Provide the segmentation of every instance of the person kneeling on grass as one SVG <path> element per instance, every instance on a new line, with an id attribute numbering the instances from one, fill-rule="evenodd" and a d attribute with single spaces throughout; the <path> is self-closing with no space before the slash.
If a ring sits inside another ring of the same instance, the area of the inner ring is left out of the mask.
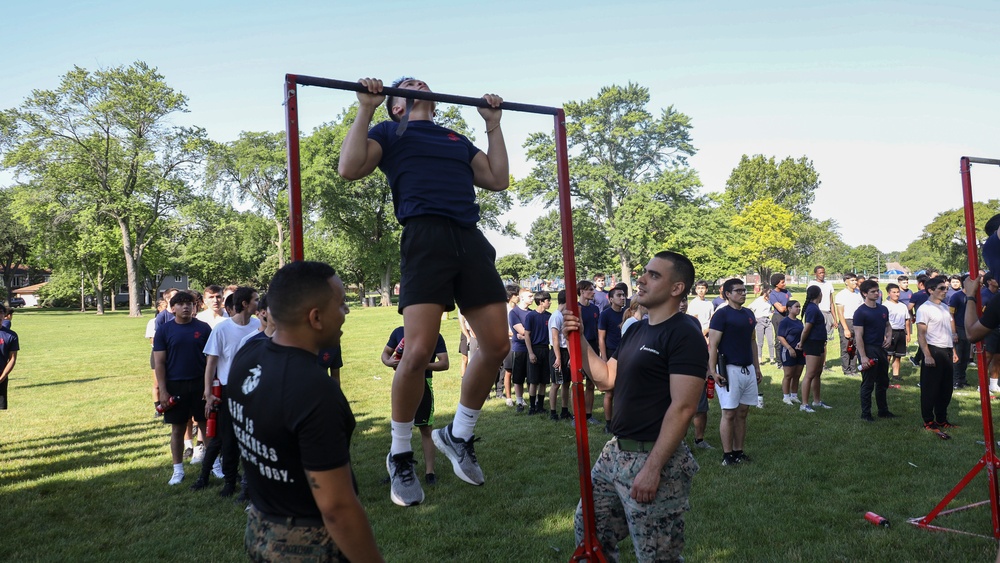
<path id="1" fill-rule="evenodd" d="M 177 291 L 169 301 L 174 318 L 161 325 L 155 332 L 153 345 L 154 363 L 160 404 L 167 406 L 163 416 L 164 423 L 172 425 L 170 446 L 174 473 L 167 484 L 178 485 L 185 476 L 182 460 L 185 433 L 188 427 L 188 422 L 192 417 L 202 428 L 205 422 L 204 377 L 206 362 L 204 349 L 212 330 L 208 324 L 194 318 L 195 296 L 185 291 Z"/>

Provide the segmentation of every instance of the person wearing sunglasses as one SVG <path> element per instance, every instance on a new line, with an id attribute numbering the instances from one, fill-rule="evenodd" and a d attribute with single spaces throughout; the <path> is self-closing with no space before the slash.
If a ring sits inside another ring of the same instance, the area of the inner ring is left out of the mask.
<path id="1" fill-rule="evenodd" d="M 938 433 L 958 426 L 948 421 L 947 410 L 951 400 L 953 388 L 952 384 L 953 364 L 957 359 L 954 349 L 954 336 L 952 332 L 950 311 L 943 302 L 949 286 L 947 277 L 938 275 L 927 280 L 924 286 L 928 289 L 929 299 L 917 310 L 916 319 L 919 346 L 924 356 L 920 371 L 921 413 L 925 429 Z"/>

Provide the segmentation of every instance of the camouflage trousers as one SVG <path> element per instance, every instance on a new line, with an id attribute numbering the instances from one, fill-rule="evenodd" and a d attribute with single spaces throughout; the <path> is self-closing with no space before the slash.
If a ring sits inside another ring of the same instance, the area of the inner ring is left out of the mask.
<path id="1" fill-rule="evenodd" d="M 265 520 L 257 509 L 251 505 L 248 511 L 248 517 L 244 540 L 246 550 L 250 560 L 258 563 L 279 561 L 284 562 L 302 563 L 347 562 L 347 558 L 343 556 L 337 546 L 329 535 L 325 527 L 292 526 Z"/>
<path id="2" fill-rule="evenodd" d="M 661 471 L 659 487 L 654 500 L 648 503 L 640 503 L 630 497 L 630 491 L 634 480 L 646 461 L 649 453 L 627 452 L 619 450 L 617 439 L 612 439 L 604 447 L 591 472 L 597 535 L 608 561 L 618 562 L 618 543 L 631 534 L 637 559 L 641 562 L 683 561 L 682 553 L 684 542 L 684 514 L 689 508 L 688 500 L 693 476 L 700 468 L 683 441 Z M 583 541 L 582 501 L 576 511 L 575 530 L 577 545 Z"/>

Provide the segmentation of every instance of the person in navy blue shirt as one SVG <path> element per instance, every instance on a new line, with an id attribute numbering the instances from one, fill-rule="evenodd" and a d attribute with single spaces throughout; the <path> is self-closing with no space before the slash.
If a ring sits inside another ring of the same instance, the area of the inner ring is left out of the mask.
<path id="1" fill-rule="evenodd" d="M 791 293 L 786 288 L 786 279 L 784 273 L 774 273 L 769 280 L 772 288 L 770 293 L 768 299 L 772 306 L 773 311 L 771 319 L 771 326 L 775 327 L 779 326 L 781 322 L 787 315 L 787 304 L 791 297 Z M 775 342 L 773 351 L 771 352 L 772 356 L 776 358 L 780 357 L 781 347 L 779 343 Z"/>
<path id="2" fill-rule="evenodd" d="M 722 291 L 727 300 L 727 305 L 718 309 L 710 321 L 709 334 L 709 375 L 715 379 L 722 416 L 720 422 L 720 434 L 723 451 L 723 465 L 734 465 L 747 462 L 750 458 L 743 452 L 746 433 L 746 421 L 750 405 L 757 404 L 761 374 L 755 338 L 756 316 L 742 305 L 746 302 L 746 289 L 742 280 L 734 278 L 724 282 Z"/>
<path id="3" fill-rule="evenodd" d="M 799 381 L 806 363 L 804 354 L 796 348 L 801 339 L 803 324 L 798 317 L 801 311 L 801 307 L 797 300 L 788 300 L 787 307 L 788 315 L 780 322 L 777 332 L 777 340 L 782 348 L 779 356 L 783 371 L 782 389 L 783 393 L 783 403 L 790 405 L 801 403 L 798 397 Z M 816 285 L 822 290 L 823 286 Z"/>
<path id="4" fill-rule="evenodd" d="M 178 485 L 184 478 L 184 471 L 182 462 L 183 438 L 189 419 L 193 418 L 201 425 L 205 422 L 204 377 L 206 362 L 204 349 L 211 331 L 210 325 L 194 318 L 194 312 L 196 300 L 193 294 L 179 290 L 170 300 L 169 304 L 175 317 L 156 330 L 153 345 L 154 361 L 161 405 L 169 405 L 172 399 L 175 404 L 163 413 L 164 423 L 171 425 L 171 439 L 170 444 L 173 466 L 173 475 L 167 484 Z"/>
<path id="5" fill-rule="evenodd" d="M 873 423 L 871 408 L 872 394 L 874 390 L 876 404 L 879 418 L 895 418 L 888 408 L 886 393 L 889 383 L 889 361 L 886 349 L 891 341 L 892 331 L 888 316 L 888 308 L 876 302 L 880 293 L 878 283 L 873 280 L 862 281 L 860 289 L 865 302 L 855 310 L 853 320 L 860 359 L 860 368 L 862 379 L 860 391 L 861 411 L 861 419 Z M 868 367 L 873 360 L 875 365 Z"/>
<path id="6" fill-rule="evenodd" d="M 395 370 L 392 393 L 390 457 L 412 451 L 412 422 L 420 401 L 425 361 L 432 356 L 444 312 L 460 307 L 481 347 L 467 367 L 453 421 L 446 427 L 433 431 L 434 443 L 448 456 L 458 478 L 472 485 L 483 485 L 484 477 L 475 454 L 474 430 L 483 405 L 510 344 L 503 329 L 506 311 L 504 287 L 495 267 L 496 251 L 477 227 L 480 216 L 475 187 L 499 192 L 509 188 L 509 162 L 500 123 L 502 98 L 491 93 L 483 96 L 486 106 L 478 109 L 485 122 L 488 150 L 484 153 L 461 134 L 434 123 L 435 103 L 383 95 L 382 80 L 366 78 L 359 81 L 366 91 L 358 92 L 358 113 L 342 144 L 337 172 L 347 180 L 360 180 L 380 168 L 391 187 L 396 218 L 403 227 L 400 243 L 401 290 L 398 307 L 406 328 L 408 353 Z M 429 92 L 426 82 L 406 76 L 392 83 L 393 88 Z M 378 107 L 384 99 L 390 119 L 369 127 Z M 390 479 L 413 468 L 389 467 Z M 419 497 L 414 490 L 403 496 Z M 392 487 L 402 486 L 396 478 Z"/>
<path id="7" fill-rule="evenodd" d="M 529 356 L 528 373 L 529 395 L 529 414 L 545 414 L 546 410 L 544 404 L 546 395 L 545 391 L 546 385 L 550 378 L 548 322 L 552 314 L 548 312 L 551 302 L 551 297 L 549 293 L 544 291 L 537 291 L 533 297 L 535 308 L 527 313 L 524 328 Z"/>
<path id="8" fill-rule="evenodd" d="M 598 335 L 599 355 L 606 361 L 613 356 L 619 345 L 621 338 L 621 325 L 623 321 L 623 315 L 625 299 L 625 291 L 617 286 L 607 295 L 609 306 L 601 311 L 598 321 Z M 605 431 L 609 433 L 613 412 L 613 390 L 604 393 L 603 403 L 605 416 Z"/>
<path id="9" fill-rule="evenodd" d="M 827 326 L 825 318 L 818 304 L 823 299 L 821 287 L 817 286 L 809 286 L 806 292 L 806 303 L 803 309 L 803 328 L 801 338 L 796 347 L 806 357 L 806 365 L 800 388 L 802 396 L 800 410 L 807 413 L 815 413 L 815 408 L 832 408 L 821 400 L 821 377 L 826 359 Z M 810 395 L 813 401 L 810 405 Z"/>
<path id="10" fill-rule="evenodd" d="M 582 327 L 581 336 L 594 351 L 595 353 L 600 354 L 598 325 L 600 313 L 599 307 L 594 303 L 595 285 L 592 281 L 583 280 L 577 283 L 578 302 Z M 588 422 L 595 425 L 600 423 L 592 415 L 594 399 L 594 385 L 588 375 L 585 379 L 585 398 L 586 418 Z"/>
<path id="11" fill-rule="evenodd" d="M 964 322 L 967 299 L 964 291 L 958 291 L 952 295 L 947 304 L 954 321 L 955 329 L 955 350 L 958 360 L 954 363 L 953 380 L 953 387 L 957 390 L 968 386 L 966 372 L 970 362 L 971 346 L 966 334 Z M 959 277 L 960 285 L 964 285 L 965 279 L 969 276 L 966 274 Z"/>
<path id="12" fill-rule="evenodd" d="M 17 333 L 7 327 L 2 327 L 0 330 L 0 410 L 7 410 L 8 406 L 8 395 L 9 377 L 15 366 L 19 349 L 19 341 Z M 7 312 L 5 306 L 0 305 L 0 316 Z"/>
<path id="13" fill-rule="evenodd" d="M 516 398 L 516 413 L 524 412 L 523 386 L 527 379 L 529 359 L 524 327 L 528 313 L 527 307 L 532 298 L 532 294 L 526 289 L 521 288 L 518 301 L 508 313 L 508 322 L 511 338 L 511 367 L 513 392 Z"/>

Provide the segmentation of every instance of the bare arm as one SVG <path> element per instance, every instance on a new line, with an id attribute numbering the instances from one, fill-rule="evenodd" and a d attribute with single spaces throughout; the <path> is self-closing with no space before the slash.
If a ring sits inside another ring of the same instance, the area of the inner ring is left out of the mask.
<path id="1" fill-rule="evenodd" d="M 963 289 L 966 295 L 967 300 L 966 311 L 964 320 L 967 338 L 972 343 L 978 342 L 984 339 L 992 330 L 982 325 L 977 310 L 979 306 L 976 296 L 979 294 L 981 279 L 970 277 L 965 280 Z"/>
<path id="2" fill-rule="evenodd" d="M 382 351 L 381 358 L 382 363 L 388 367 L 395 369 L 401 360 L 394 357 L 395 349 L 385 346 Z"/>
<path id="3" fill-rule="evenodd" d="M 326 529 L 338 547 L 351 562 L 380 562 L 384 561 L 377 547 L 373 533 L 365 511 L 354 491 L 349 464 L 332 470 L 317 472 L 306 470 L 312 493 L 323 519 Z"/>
<path id="4" fill-rule="evenodd" d="M 428 364 L 427 369 L 431 371 L 447 371 L 449 368 L 449 361 L 447 353 L 441 353 L 436 355 L 435 360 Z"/>
<path id="5" fill-rule="evenodd" d="M 206 402 L 206 408 L 210 407 L 214 402 L 214 398 L 211 393 L 212 383 L 216 376 L 218 363 L 218 356 L 212 355 L 206 355 L 206 367 L 204 375 L 205 384 L 203 397 Z"/>
<path id="6" fill-rule="evenodd" d="M 708 368 L 708 376 L 712 377 L 718 385 L 726 385 L 726 375 L 717 373 L 718 359 L 718 347 L 721 340 L 722 332 L 714 329 L 709 329 L 709 338 L 708 349 L 709 353 Z"/>
<path id="7" fill-rule="evenodd" d="M 702 378 L 679 374 L 670 374 L 669 379 L 671 402 L 664 416 L 659 434 L 642 468 L 634 479 L 630 494 L 632 498 L 641 503 L 651 502 L 655 497 L 659 485 L 661 473 L 664 466 L 674 454 L 685 434 L 696 409 L 706 382 Z"/>
<path id="8" fill-rule="evenodd" d="M 861 324 L 855 327 L 855 339 L 858 344 L 856 348 L 860 357 L 860 359 L 863 365 L 868 363 L 868 359 L 865 353 L 865 347 L 863 343 L 864 328 Z"/>
<path id="9" fill-rule="evenodd" d="M 365 177 L 375 169 L 382 157 L 382 149 L 378 142 L 369 139 L 367 135 L 369 125 L 379 104 L 384 100 L 385 96 L 380 94 L 382 90 L 382 84 L 381 80 L 365 78 L 359 81 L 368 88 L 369 93 L 358 93 L 359 106 L 356 117 L 342 143 L 338 169 L 339 174 L 346 179 L 355 180 Z"/>
<path id="10" fill-rule="evenodd" d="M 606 349 L 606 337 L 607 331 L 599 329 L 598 331 L 599 341 L 599 353 L 600 357 L 606 361 L 608 359 L 608 355 Z"/>
<path id="11" fill-rule="evenodd" d="M 499 96 L 488 94 L 482 97 L 491 104 L 492 108 L 479 108 L 480 115 L 484 118 L 487 132 L 488 145 L 487 154 L 477 153 L 471 164 L 473 171 L 475 185 L 493 191 L 504 191 L 509 185 L 509 162 L 503 134 L 500 125 L 502 111 L 496 108 L 503 102 Z"/>
<path id="12" fill-rule="evenodd" d="M 167 405 L 169 394 L 166 387 L 166 351 L 153 351 L 154 361 L 154 371 L 158 386 L 159 400 L 162 404 Z"/>
<path id="13" fill-rule="evenodd" d="M 935 362 L 929 350 L 926 339 L 926 323 L 917 323 L 918 335 L 918 344 L 924 355 L 924 364 L 930 366 L 934 366 Z"/>
<path id="14" fill-rule="evenodd" d="M 549 329 L 550 333 L 550 342 L 554 355 L 553 367 L 558 368 L 561 366 L 561 359 L 560 336 L 558 329 L 552 327 Z"/>

